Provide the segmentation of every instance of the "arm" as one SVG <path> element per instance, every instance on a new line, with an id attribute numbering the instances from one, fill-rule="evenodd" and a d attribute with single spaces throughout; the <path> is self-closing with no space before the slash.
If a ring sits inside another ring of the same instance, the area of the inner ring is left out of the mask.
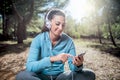
<path id="1" fill-rule="evenodd" d="M 51 66 L 50 57 L 46 57 L 42 59 L 40 59 L 41 53 L 41 45 L 40 36 L 35 38 L 34 39 L 31 44 L 29 53 L 26 65 L 27 71 L 38 72 L 39 72 L 46 68 Z"/>
<path id="2" fill-rule="evenodd" d="M 73 58 L 69 58 L 68 61 L 70 69 L 70 70 L 75 71 L 81 71 L 83 68 L 83 63 L 82 65 L 76 66 L 73 61 L 75 60 Z M 73 42 L 72 41 L 71 47 L 69 51 L 70 54 L 74 56 L 76 56 L 75 47 Z"/>
<path id="3" fill-rule="evenodd" d="M 63 61 L 61 62 L 64 63 L 69 59 L 67 58 L 71 55 L 63 53 L 62 53 L 60 54 L 55 56 L 51 56 L 50 59 L 51 62 L 59 61 Z"/>

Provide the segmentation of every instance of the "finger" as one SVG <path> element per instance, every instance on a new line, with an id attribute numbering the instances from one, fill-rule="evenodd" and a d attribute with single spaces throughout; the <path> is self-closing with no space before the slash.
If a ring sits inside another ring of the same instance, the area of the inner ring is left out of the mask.
<path id="1" fill-rule="evenodd" d="M 61 60 L 62 60 L 63 64 L 64 63 L 67 61 L 68 57 L 67 56 L 63 56 Z"/>
<path id="2" fill-rule="evenodd" d="M 80 59 L 79 59 L 78 55 L 76 58 L 77 62 L 80 62 L 82 60 Z"/>
<path id="3" fill-rule="evenodd" d="M 75 57 L 73 57 L 73 64 L 75 64 Z"/>
<path id="4" fill-rule="evenodd" d="M 77 56 L 76 58 L 76 63 L 79 64 L 81 63 L 81 61 Z"/>
<path id="5" fill-rule="evenodd" d="M 79 60 L 83 61 L 84 60 L 83 56 L 78 56 Z"/>
<path id="6" fill-rule="evenodd" d="M 73 55 L 67 54 L 66 55 L 68 59 L 71 55 L 72 56 Z"/>
<path id="7" fill-rule="evenodd" d="M 69 58 L 69 55 L 67 54 L 63 56 L 66 60 Z"/>
<path id="8" fill-rule="evenodd" d="M 78 66 L 82 64 L 83 62 L 83 60 L 81 60 L 77 57 L 79 56 L 76 56 L 73 62 L 74 65 Z M 82 57 L 81 56 L 81 58 L 82 58 Z"/>
<path id="9" fill-rule="evenodd" d="M 79 65 L 79 63 L 75 61 L 72 63 L 77 66 Z"/>
<path id="10" fill-rule="evenodd" d="M 74 57 L 73 61 L 76 65 L 78 63 L 77 58 L 78 57 Z"/>

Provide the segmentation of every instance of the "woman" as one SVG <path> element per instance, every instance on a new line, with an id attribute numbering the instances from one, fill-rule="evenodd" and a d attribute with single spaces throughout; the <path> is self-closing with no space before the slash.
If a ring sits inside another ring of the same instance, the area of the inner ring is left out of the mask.
<path id="1" fill-rule="evenodd" d="M 43 28 L 42 33 L 41 33 L 34 38 L 31 44 L 30 49 L 30 50 L 26 65 L 26 71 L 23 71 L 19 73 L 16 77 L 17 80 L 95 80 L 95 75 L 91 70 L 87 70 L 83 69 L 83 60 L 84 60 L 83 56 L 77 57 L 79 56 L 76 56 L 75 48 L 74 44 L 72 40 L 67 34 L 63 33 L 63 30 L 65 26 L 65 15 L 63 11 L 53 8 L 55 9 L 50 9 L 47 13 L 45 17 L 45 24 Z M 67 72 L 64 72 L 64 64 L 67 60 L 68 61 L 69 67 L 71 71 Z M 71 56 L 75 56 L 73 57 L 71 59 Z"/>

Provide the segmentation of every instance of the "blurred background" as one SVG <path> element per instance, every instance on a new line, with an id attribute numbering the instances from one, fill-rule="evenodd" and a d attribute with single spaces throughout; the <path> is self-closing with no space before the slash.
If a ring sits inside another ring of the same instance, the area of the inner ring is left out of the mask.
<path id="1" fill-rule="evenodd" d="M 0 80 L 14 80 L 17 73 L 22 70 L 25 70 L 25 65 L 27 56 L 29 51 L 29 47 L 32 40 L 36 35 L 40 33 L 43 26 L 45 13 L 49 8 L 56 7 L 64 10 L 66 14 L 66 26 L 64 32 L 68 34 L 68 35 L 72 37 L 75 43 L 77 55 L 82 50 L 87 50 L 87 54 L 85 56 L 85 66 L 94 70 L 96 74 L 97 78 L 97 80 L 120 80 L 120 0 L 0 0 Z M 66 70 L 68 70 L 67 67 L 69 66 L 66 66 Z"/>

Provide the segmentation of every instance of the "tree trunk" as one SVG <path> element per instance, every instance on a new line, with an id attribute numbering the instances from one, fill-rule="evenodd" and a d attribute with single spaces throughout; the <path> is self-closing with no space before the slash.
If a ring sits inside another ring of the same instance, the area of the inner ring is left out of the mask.
<path id="1" fill-rule="evenodd" d="M 18 22 L 17 31 L 17 38 L 18 44 L 21 43 L 23 43 L 23 34 L 24 36 L 23 31 L 23 26 L 22 22 L 23 24 L 22 20 Z"/>
<path id="2" fill-rule="evenodd" d="M 27 29 L 26 25 L 29 24 L 33 16 L 34 8 L 34 0 L 31 0 L 31 2 L 29 10 L 30 14 L 26 15 L 28 16 L 23 19 L 24 27 L 24 39 L 28 38 L 27 37 Z"/>
<path id="3" fill-rule="evenodd" d="M 27 34 L 26 30 L 26 26 L 24 20 L 22 20 L 18 22 L 17 30 L 17 34 L 18 44 L 21 43 L 23 43 L 23 40 L 26 39 L 26 34 Z"/>
<path id="4" fill-rule="evenodd" d="M 110 22 L 108 24 L 108 28 L 110 36 L 111 41 L 116 48 L 117 46 L 112 34 Z"/>
<path id="5" fill-rule="evenodd" d="M 98 26 L 98 36 L 100 44 L 102 44 L 101 32 L 100 27 L 98 24 L 97 28 Z"/>
<path id="6" fill-rule="evenodd" d="M 34 0 L 31 0 L 30 9 L 29 10 L 30 14 L 23 16 L 20 15 L 20 14 L 17 10 L 14 4 L 13 5 L 14 11 L 18 19 L 17 32 L 17 36 L 18 44 L 21 43 L 23 43 L 23 40 L 27 38 L 26 33 L 27 33 L 26 30 L 26 26 L 30 21 L 32 19 L 34 8 Z"/>
<path id="7" fill-rule="evenodd" d="M 6 40 L 8 39 L 8 32 L 9 20 L 8 15 L 7 17 L 4 13 L 2 16 L 4 17 L 2 17 L 3 21 L 3 26 L 2 24 L 3 28 L 3 39 Z"/>
<path id="8" fill-rule="evenodd" d="M 106 7 L 107 11 L 106 10 L 107 14 L 106 16 L 107 16 L 108 29 L 111 41 L 116 48 L 117 46 L 117 45 L 112 34 L 111 25 L 111 19 L 113 19 L 110 8 L 111 4 L 109 7 Z"/>

